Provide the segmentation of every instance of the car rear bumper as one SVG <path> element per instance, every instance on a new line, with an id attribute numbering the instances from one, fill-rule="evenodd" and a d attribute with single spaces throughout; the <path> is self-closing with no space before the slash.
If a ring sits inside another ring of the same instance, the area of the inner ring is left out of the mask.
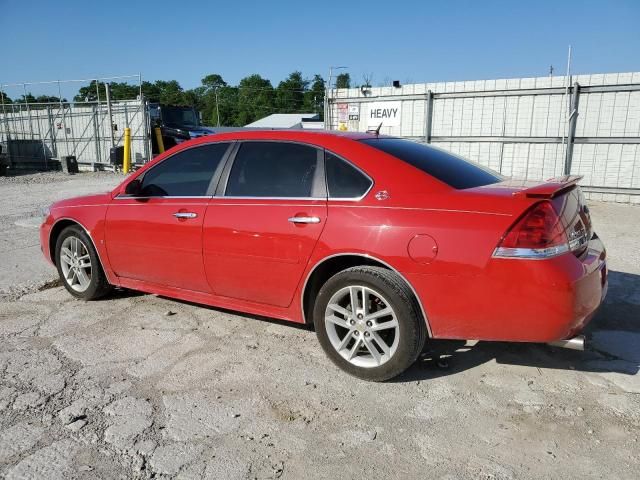
<path id="1" fill-rule="evenodd" d="M 407 278 L 411 282 L 421 299 L 434 338 L 467 339 L 526 342 L 551 342 L 572 337 L 580 333 L 596 313 L 606 294 L 608 284 L 606 258 L 606 250 L 598 237 L 594 235 L 588 244 L 587 249 L 579 258 L 571 253 L 543 260 L 531 260 L 492 258 L 485 268 L 472 271 L 465 275 L 447 277 L 421 274 L 408 274 Z M 437 297 L 429 294 L 436 291 L 448 292 Z"/>

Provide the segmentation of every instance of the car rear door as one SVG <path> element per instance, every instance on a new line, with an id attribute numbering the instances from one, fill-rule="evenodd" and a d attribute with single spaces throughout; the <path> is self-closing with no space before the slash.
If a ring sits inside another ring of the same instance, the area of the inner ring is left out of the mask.
<path id="1" fill-rule="evenodd" d="M 214 143 L 194 147 L 178 152 L 149 169 L 142 177 L 141 193 L 136 196 L 119 195 L 111 203 L 106 214 L 106 246 L 111 266 L 118 276 L 162 285 L 203 292 L 211 292 L 205 275 L 202 252 L 202 228 L 206 210 L 231 148 L 230 143 Z"/>
<path id="2" fill-rule="evenodd" d="M 205 217 L 203 229 L 203 249 L 205 270 L 211 286 L 216 295 L 282 307 L 289 305 L 315 245 L 324 227 L 327 215 L 326 188 L 324 178 L 322 151 L 310 145 L 288 142 L 262 141 L 246 141 L 238 144 L 234 158 L 225 168 L 217 194 L 211 201 Z"/>

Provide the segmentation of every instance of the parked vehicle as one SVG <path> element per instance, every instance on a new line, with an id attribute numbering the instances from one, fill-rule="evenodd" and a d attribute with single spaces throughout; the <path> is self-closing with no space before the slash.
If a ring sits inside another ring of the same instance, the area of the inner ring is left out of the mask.
<path id="1" fill-rule="evenodd" d="M 289 131 L 239 131 L 196 139 L 179 145 L 138 170 L 111 192 L 61 201 L 52 205 L 41 228 L 42 251 L 57 267 L 65 287 L 73 296 L 88 300 L 99 298 L 115 286 L 301 323 L 313 323 L 322 348 L 339 367 L 355 376 L 374 381 L 388 380 L 406 370 L 421 353 L 426 339 L 470 339 L 524 342 L 551 342 L 576 337 L 595 313 L 607 290 L 606 248 L 595 233 L 576 177 L 564 177 L 546 182 L 513 181 L 437 148 L 383 135 Z"/>
<path id="2" fill-rule="evenodd" d="M 151 126 L 153 128 L 160 127 L 164 148 L 167 150 L 187 140 L 215 133 L 213 129 L 202 125 L 199 112 L 195 108 L 187 106 L 176 106 L 154 103 L 150 103 L 148 107 Z M 159 153 L 158 143 L 155 135 L 152 135 L 152 150 L 154 154 Z"/>

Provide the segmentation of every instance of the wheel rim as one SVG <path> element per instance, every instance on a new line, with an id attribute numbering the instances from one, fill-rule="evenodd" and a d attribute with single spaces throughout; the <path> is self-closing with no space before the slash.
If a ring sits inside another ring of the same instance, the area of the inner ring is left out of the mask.
<path id="1" fill-rule="evenodd" d="M 390 360 L 397 350 L 400 335 L 397 317 L 389 302 L 381 294 L 366 286 L 357 285 L 345 287 L 337 291 L 330 299 L 325 311 L 325 328 L 333 348 L 346 360 L 355 366 L 369 368 L 380 366 Z"/>
<path id="2" fill-rule="evenodd" d="M 62 242 L 60 253 L 60 262 L 61 268 L 65 282 L 75 291 L 81 293 L 87 290 L 91 282 L 92 267 L 90 254 L 86 245 L 77 237 L 73 236 L 69 236 Z"/>

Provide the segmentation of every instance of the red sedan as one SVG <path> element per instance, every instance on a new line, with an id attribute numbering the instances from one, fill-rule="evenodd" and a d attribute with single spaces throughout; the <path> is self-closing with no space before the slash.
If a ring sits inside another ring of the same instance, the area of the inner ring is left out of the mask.
<path id="1" fill-rule="evenodd" d="M 300 323 L 313 323 L 322 348 L 339 367 L 356 376 L 371 380 L 384 380 L 400 374 L 416 360 L 427 339 L 471 339 L 528 342 L 552 342 L 577 336 L 600 304 L 606 291 L 607 281 L 604 246 L 593 231 L 589 214 L 575 176 L 543 182 L 516 182 L 432 146 L 384 136 L 297 131 L 243 131 L 204 137 L 183 143 L 151 161 L 111 192 L 66 200 L 52 205 L 40 231 L 42 251 L 56 266 L 67 290 L 76 297 L 89 300 L 104 296 L 112 285 Z"/>

